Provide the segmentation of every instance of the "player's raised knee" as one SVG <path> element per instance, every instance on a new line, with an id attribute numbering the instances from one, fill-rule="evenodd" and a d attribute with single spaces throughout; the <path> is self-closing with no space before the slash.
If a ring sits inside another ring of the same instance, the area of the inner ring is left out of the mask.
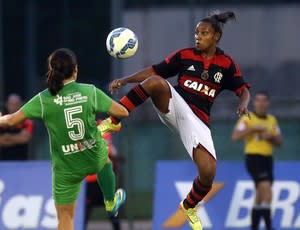
<path id="1" fill-rule="evenodd" d="M 155 89 L 160 88 L 160 89 L 164 88 L 168 88 L 168 84 L 165 79 L 158 75 L 154 75 L 150 77 L 143 82 L 143 86 L 147 86 L 145 87 L 153 89 L 154 87 Z"/>

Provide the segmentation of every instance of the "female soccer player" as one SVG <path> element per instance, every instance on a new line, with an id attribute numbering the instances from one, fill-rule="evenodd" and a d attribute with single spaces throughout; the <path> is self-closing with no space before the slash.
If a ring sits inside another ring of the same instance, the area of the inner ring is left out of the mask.
<path id="1" fill-rule="evenodd" d="M 248 85 L 245 83 L 238 67 L 233 60 L 220 49 L 217 45 L 221 38 L 222 34 L 222 26 L 230 19 L 235 19 L 234 12 L 226 12 L 224 13 L 214 14 L 201 20 L 197 25 L 195 31 L 195 47 L 183 49 L 175 52 L 169 56 L 162 62 L 144 69 L 130 76 L 115 80 L 110 85 L 110 90 L 112 93 L 128 83 L 140 83 L 130 90 L 120 101 L 127 109 L 130 112 L 150 97 L 160 118 L 171 130 L 175 130 L 180 137 L 187 151 L 196 164 L 198 169 L 199 175 L 195 179 L 191 190 L 184 201 L 181 202 L 180 206 L 187 216 L 190 224 L 193 229 L 202 229 L 202 224 L 198 218 L 195 207 L 211 189 L 213 180 L 216 172 L 216 156 L 209 126 L 209 122 L 210 110 L 216 97 L 222 90 L 227 89 L 235 92 L 240 98 L 240 103 L 237 109 L 237 115 L 248 114 L 248 106 L 250 95 L 248 89 Z M 119 120 L 112 116 L 100 125 L 99 129 L 105 132 L 117 130 L 120 127 Z M 178 83 L 174 88 L 164 79 L 177 75 L 178 75 Z"/>
<path id="2" fill-rule="evenodd" d="M 93 85 L 81 84 L 76 82 L 78 70 L 77 65 L 76 56 L 71 50 L 62 48 L 54 51 L 48 58 L 47 89 L 37 94 L 19 110 L 15 113 L 0 117 L 0 127 L 11 126 L 15 125 L 27 119 L 42 119 L 47 127 L 50 139 L 52 164 L 53 190 L 53 195 L 56 207 L 58 218 L 58 230 L 74 230 L 73 221 L 75 209 L 75 203 L 80 190 L 81 181 L 89 174 L 96 173 L 99 184 L 103 191 L 105 202 L 105 208 L 111 215 L 116 215 L 120 206 L 125 200 L 125 193 L 122 189 L 118 189 L 115 194 L 115 177 L 113 172 L 111 163 L 108 159 L 107 147 L 97 128 L 96 121 L 96 113 L 107 113 L 120 119 L 128 116 L 128 111 L 121 105 L 117 103 Z"/>

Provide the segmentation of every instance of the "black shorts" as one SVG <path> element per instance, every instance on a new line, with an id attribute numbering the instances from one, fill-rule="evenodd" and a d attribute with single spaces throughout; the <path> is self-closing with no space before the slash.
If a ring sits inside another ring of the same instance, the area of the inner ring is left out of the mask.
<path id="1" fill-rule="evenodd" d="M 246 167 L 248 171 L 248 172 L 254 181 L 256 186 L 259 182 L 264 181 L 268 181 L 273 182 L 273 157 L 271 156 L 264 156 L 256 154 L 247 154 L 246 157 Z"/>

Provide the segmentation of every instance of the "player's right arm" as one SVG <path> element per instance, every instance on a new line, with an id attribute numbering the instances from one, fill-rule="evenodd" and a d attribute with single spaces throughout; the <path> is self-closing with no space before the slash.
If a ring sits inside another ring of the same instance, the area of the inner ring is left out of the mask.
<path id="1" fill-rule="evenodd" d="M 41 118 L 42 116 L 42 110 L 40 98 L 39 94 L 35 96 L 29 101 L 24 105 L 23 105 L 21 109 L 14 113 L 3 116 L 2 117 L 0 112 L 0 127 L 7 127 L 16 125 L 22 122 L 28 118 L 30 119 Z"/>
<path id="2" fill-rule="evenodd" d="M 152 66 L 149 66 L 142 70 L 129 76 L 119 79 L 114 80 L 110 83 L 109 88 L 110 93 L 112 93 L 112 94 L 119 90 L 122 86 L 124 86 L 128 83 L 138 83 L 143 81 L 151 76 L 156 74 Z"/>
<path id="3" fill-rule="evenodd" d="M 126 77 L 112 81 L 109 86 L 109 90 L 112 94 L 113 93 L 117 92 L 120 88 L 128 83 L 137 83 L 141 82 L 154 75 L 158 75 L 164 78 L 168 78 L 174 76 L 179 73 L 181 63 L 180 60 L 180 50 L 176 51 L 167 57 L 161 62 L 157 64 L 147 67 L 144 69 L 136 73 Z"/>

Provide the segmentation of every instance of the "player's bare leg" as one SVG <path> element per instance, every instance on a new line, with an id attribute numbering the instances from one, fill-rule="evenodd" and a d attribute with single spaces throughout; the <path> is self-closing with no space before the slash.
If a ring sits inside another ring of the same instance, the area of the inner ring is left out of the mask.
<path id="1" fill-rule="evenodd" d="M 197 215 L 197 211 L 195 207 L 204 197 L 210 191 L 215 174 L 216 166 L 216 162 L 212 155 L 205 150 L 200 144 L 198 147 L 194 149 L 194 160 L 197 166 L 199 173 L 200 177 L 198 176 L 195 178 L 192 189 L 187 198 L 180 205 L 182 209 L 188 217 L 190 225 L 193 229 L 200 230 L 202 229 L 202 225 Z M 127 109 L 129 112 L 133 110 L 145 101 L 150 97 L 152 101 L 155 106 L 160 112 L 165 114 L 169 112 L 169 104 L 171 96 L 171 90 L 169 85 L 166 80 L 157 75 L 153 75 L 131 89 L 120 101 Z M 119 122 L 117 119 L 115 123 Z M 108 123 L 112 123 L 109 120 Z M 109 127 L 110 125 L 106 126 Z"/>
<path id="2" fill-rule="evenodd" d="M 134 87 L 129 91 L 127 95 L 121 98 L 120 103 L 124 105 L 127 109 L 130 112 L 145 101 L 150 97 L 153 103 L 159 111 L 163 113 L 167 113 L 168 111 L 169 100 L 171 96 L 171 91 L 168 84 L 166 80 L 157 75 L 153 75 Z M 121 127 L 120 120 L 112 116 L 102 121 L 98 128 L 101 132 L 103 134 L 107 132 L 118 132 Z"/>
<path id="3" fill-rule="evenodd" d="M 159 76 L 155 75 L 151 77 L 142 82 L 141 85 L 148 95 L 150 97 L 151 97 L 153 103 L 158 110 L 163 113 L 167 113 L 168 111 L 169 101 L 171 97 L 171 92 L 168 83 L 162 78 Z"/>
<path id="4" fill-rule="evenodd" d="M 74 230 L 74 217 L 76 204 L 74 202 L 73 204 L 63 205 L 56 205 L 55 204 L 57 213 L 58 219 L 58 230 Z"/>
<path id="5" fill-rule="evenodd" d="M 198 147 L 194 149 L 194 160 L 197 166 L 199 174 L 199 181 L 205 186 L 212 186 L 213 181 L 216 173 L 216 159 L 205 149 L 200 145 Z"/>
<path id="6" fill-rule="evenodd" d="M 169 101 L 171 97 L 171 92 L 168 83 L 164 79 L 159 76 L 154 75 L 141 83 L 141 85 L 151 99 L 153 103 L 158 110 L 163 113 L 167 113 L 168 111 Z M 216 172 L 216 161 L 212 155 L 204 148 L 200 145 L 194 149 L 194 160 L 197 166 L 200 177 L 200 182 L 205 186 L 211 186 Z"/>
<path id="7" fill-rule="evenodd" d="M 270 204 L 272 199 L 272 185 L 270 181 L 261 181 L 258 185 L 257 187 L 258 193 L 259 191 L 261 203 L 265 203 Z"/>
<path id="8" fill-rule="evenodd" d="M 170 88 L 168 84 L 165 80 L 158 76 L 154 76 L 144 81 L 141 85 L 146 92 L 151 98 L 153 103 L 158 110 L 163 113 L 167 113 L 168 111 L 169 101 L 171 96 L 171 92 Z M 215 174 L 216 164 L 214 158 L 208 153 L 203 149 L 199 147 L 194 150 L 195 161 L 200 175 L 203 175 L 203 180 L 204 188 L 200 184 L 202 191 L 203 189 L 206 195 L 210 189 Z M 197 211 L 195 207 L 205 196 L 199 195 L 198 199 L 194 205 L 190 206 L 186 206 L 185 201 L 181 202 L 180 206 L 186 215 L 189 221 L 190 226 L 195 230 L 202 230 L 202 225 L 197 215 Z M 194 184 L 192 190 L 196 185 L 199 189 L 199 184 L 197 181 L 197 185 Z"/>
<path id="9" fill-rule="evenodd" d="M 193 157 L 198 169 L 199 176 L 194 179 L 193 186 L 186 198 L 181 204 L 181 208 L 185 211 L 188 216 L 190 220 L 190 224 L 193 229 L 202 230 L 202 225 L 200 221 L 197 216 L 197 212 L 196 207 L 199 202 L 203 199 L 210 190 L 212 186 L 213 180 L 215 176 L 216 170 L 216 161 L 212 155 L 204 148 L 200 145 L 194 149 L 194 153 Z"/>

